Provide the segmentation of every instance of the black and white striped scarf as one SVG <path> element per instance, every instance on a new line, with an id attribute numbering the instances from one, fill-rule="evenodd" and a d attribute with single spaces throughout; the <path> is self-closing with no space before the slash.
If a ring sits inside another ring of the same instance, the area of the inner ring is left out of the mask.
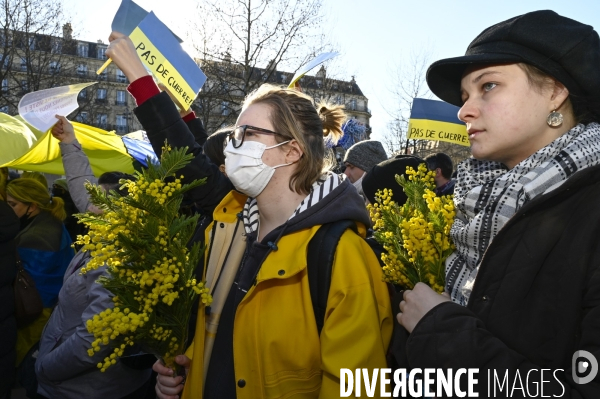
<path id="1" fill-rule="evenodd" d="M 596 165 L 600 163 L 600 124 L 592 123 L 587 126 L 580 124 L 518 164 L 509 171 L 500 163 L 488 161 L 481 161 L 471 158 L 459 164 L 457 182 L 454 193 L 454 199 L 457 215 L 450 233 L 457 250 L 446 259 L 446 289 L 453 301 L 464 306 L 468 303 L 483 255 L 494 238 L 502 228 L 525 203 L 538 196 L 556 189 L 577 171 Z"/>
<path id="2" fill-rule="evenodd" d="M 341 184 L 346 175 L 338 175 L 334 173 L 328 173 L 324 175 L 313 184 L 311 191 L 304 200 L 303 200 L 292 214 L 288 220 L 292 219 L 316 204 Z M 245 231 L 248 234 L 252 233 L 258 229 L 259 223 L 259 212 L 257 202 L 255 198 L 249 198 L 246 202 L 242 213 Z"/>

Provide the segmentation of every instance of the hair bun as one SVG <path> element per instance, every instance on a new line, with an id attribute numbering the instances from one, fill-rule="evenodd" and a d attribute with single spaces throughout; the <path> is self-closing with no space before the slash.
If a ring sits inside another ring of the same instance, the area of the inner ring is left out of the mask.
<path id="1" fill-rule="evenodd" d="M 323 135 L 326 137 L 330 137 L 331 142 L 337 143 L 342 136 L 343 136 L 342 125 L 346 118 L 346 115 L 344 111 L 344 107 L 340 105 L 333 105 L 325 102 L 322 102 L 317 105 L 317 110 L 323 124 Z"/>

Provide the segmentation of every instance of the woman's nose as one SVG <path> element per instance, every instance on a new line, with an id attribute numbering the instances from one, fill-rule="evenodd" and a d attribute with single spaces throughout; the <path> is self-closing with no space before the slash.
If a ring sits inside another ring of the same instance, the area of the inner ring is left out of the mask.
<path id="1" fill-rule="evenodd" d="M 467 99 L 463 105 L 458 112 L 458 119 L 466 123 L 471 121 L 479 116 L 479 110 L 476 104 L 475 100 Z"/>

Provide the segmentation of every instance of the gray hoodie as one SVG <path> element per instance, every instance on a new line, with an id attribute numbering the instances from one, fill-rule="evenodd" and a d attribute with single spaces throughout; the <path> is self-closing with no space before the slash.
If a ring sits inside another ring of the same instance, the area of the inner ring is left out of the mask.
<path id="1" fill-rule="evenodd" d="M 87 352 L 94 338 L 87 330 L 85 322 L 103 310 L 113 306 L 110 293 L 95 281 L 104 273 L 106 268 L 102 267 L 82 275 L 78 271 L 87 264 L 90 258 L 89 254 L 79 251 L 69 265 L 64 276 L 63 286 L 58 296 L 58 302 L 42 334 L 35 368 L 38 381 L 38 393 L 49 398 L 72 399 L 92 399 L 121 398 L 140 388 L 150 377 L 152 369 L 138 370 L 127 367 L 119 361 L 102 373 L 96 365 L 113 352 L 109 346 L 101 346 L 101 350 L 90 357 Z M 97 185 L 97 179 L 93 176 L 88 159 L 78 142 L 60 145 L 70 193 L 78 209 L 82 212 L 86 212 L 90 205 L 89 197 L 84 185 L 87 180 Z"/>

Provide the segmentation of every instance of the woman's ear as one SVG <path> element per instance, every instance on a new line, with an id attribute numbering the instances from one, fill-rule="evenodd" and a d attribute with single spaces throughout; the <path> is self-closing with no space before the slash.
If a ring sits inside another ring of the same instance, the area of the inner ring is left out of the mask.
<path id="1" fill-rule="evenodd" d="M 303 151 L 300 146 L 297 140 L 293 139 L 287 144 L 286 163 L 295 163 L 299 161 L 303 154 Z"/>
<path id="2" fill-rule="evenodd" d="M 27 215 L 30 216 L 36 215 L 39 210 L 39 208 L 37 204 L 32 202 L 28 207 Z"/>
<path id="3" fill-rule="evenodd" d="M 561 83 L 559 81 L 555 81 L 551 98 L 551 101 L 553 109 L 550 111 L 560 109 L 565 102 L 569 96 L 569 92 L 567 88 Z"/>
<path id="4" fill-rule="evenodd" d="M 226 165 L 222 164 L 220 166 L 219 164 L 219 169 L 221 173 L 222 173 L 226 176 L 227 176 L 226 169 L 225 170 L 225 166 Z"/>

